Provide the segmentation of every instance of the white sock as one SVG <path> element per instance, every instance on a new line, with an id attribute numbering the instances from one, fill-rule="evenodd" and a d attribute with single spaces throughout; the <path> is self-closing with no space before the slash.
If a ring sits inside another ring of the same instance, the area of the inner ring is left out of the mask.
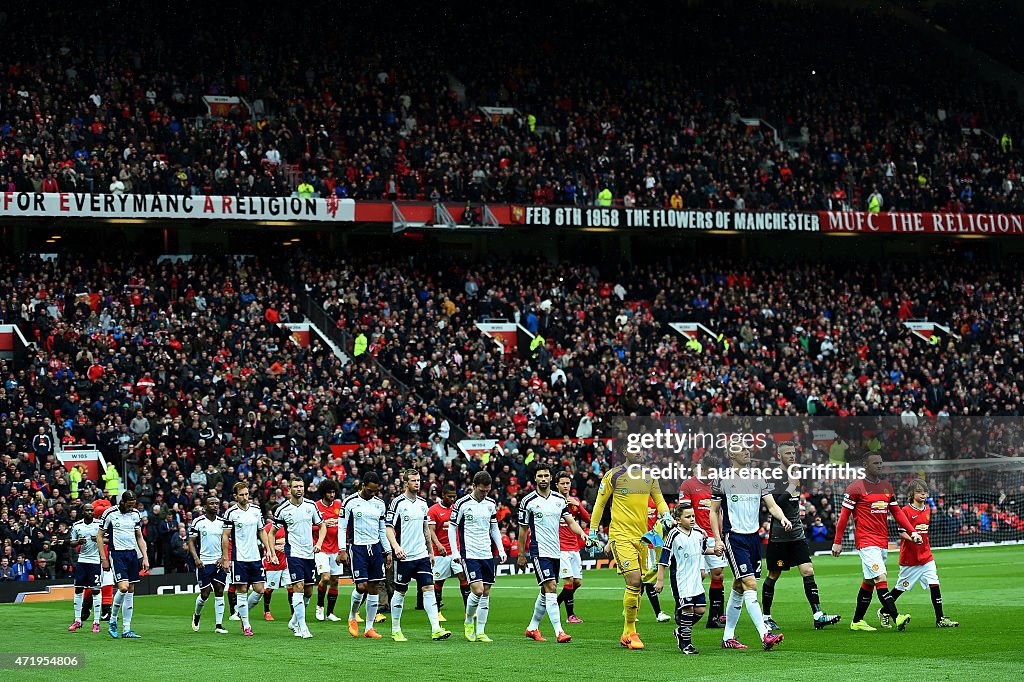
<path id="1" fill-rule="evenodd" d="M 545 593 L 546 607 L 547 615 L 553 626 L 556 636 L 563 631 L 560 620 L 560 607 L 557 601 L 557 593 Z"/>
<path id="2" fill-rule="evenodd" d="M 392 598 L 391 605 L 392 628 L 392 632 L 396 632 L 401 629 L 401 618 L 404 607 L 404 600 L 405 596 L 403 593 L 396 591 Z"/>
<path id="3" fill-rule="evenodd" d="M 216 624 L 222 624 L 225 610 L 225 597 L 223 596 L 215 596 L 215 612 Z"/>
<path id="4" fill-rule="evenodd" d="M 764 622 L 764 617 L 762 613 L 760 605 L 757 599 L 757 594 L 756 590 L 746 590 L 743 594 L 743 600 L 747 611 L 751 618 L 752 618 L 762 640 L 769 631 Z"/>
<path id="5" fill-rule="evenodd" d="M 379 596 L 375 594 L 371 594 L 367 596 L 366 608 L 365 627 L 364 631 L 367 631 L 373 628 L 376 615 L 378 610 L 379 600 Z"/>
<path id="6" fill-rule="evenodd" d="M 134 593 L 129 592 L 125 594 L 123 605 L 123 629 L 126 631 L 131 630 L 131 624 L 133 613 L 133 609 Z"/>
<path id="7" fill-rule="evenodd" d="M 540 593 L 535 601 L 534 610 L 528 629 L 530 630 L 534 630 L 538 629 L 546 610 L 544 593 Z"/>
<path id="8" fill-rule="evenodd" d="M 477 614 L 479 602 L 481 598 L 472 591 L 468 597 L 465 618 L 465 623 L 470 625 L 473 621 L 473 616 Z"/>
<path id="9" fill-rule="evenodd" d="M 438 618 L 438 610 L 435 592 L 432 588 L 423 593 L 423 604 L 430 623 L 432 632 L 436 631 L 441 628 Z M 394 610 L 394 603 L 391 608 Z"/>
<path id="10" fill-rule="evenodd" d="M 362 594 L 356 589 L 354 589 L 351 596 L 351 602 L 349 620 L 353 620 L 357 617 L 362 601 Z"/>
<path id="11" fill-rule="evenodd" d="M 207 601 L 201 595 L 197 595 L 196 600 L 196 604 L 194 614 L 197 616 L 201 615 L 201 613 Z"/>
<path id="12" fill-rule="evenodd" d="M 81 620 L 84 596 L 84 594 L 77 591 L 74 595 L 74 622 L 80 622 Z"/>
<path id="13" fill-rule="evenodd" d="M 120 614 L 123 602 L 126 594 L 117 589 L 113 598 L 110 622 L 117 624 L 116 623 Z"/>
<path id="14" fill-rule="evenodd" d="M 241 621 L 243 628 L 247 628 L 250 627 L 249 620 L 249 598 L 238 599 L 236 606 L 236 612 Z"/>
<path id="15" fill-rule="evenodd" d="M 305 607 L 304 596 L 302 592 L 297 592 L 292 594 L 292 604 L 294 608 L 294 624 L 300 628 L 306 628 L 305 615 Z"/>
<path id="16" fill-rule="evenodd" d="M 93 623 L 98 624 L 101 620 L 101 608 L 96 608 L 101 606 L 101 591 L 93 591 Z"/>
<path id="17" fill-rule="evenodd" d="M 262 599 L 263 595 L 254 591 L 250 592 L 246 601 L 247 606 L 248 610 L 251 610 L 257 606 Z"/>
<path id="18" fill-rule="evenodd" d="M 726 610 L 726 625 L 723 634 L 723 641 L 735 638 L 735 631 L 739 621 L 743 606 L 743 599 L 742 595 L 734 590 L 730 590 L 730 594 Z"/>
<path id="19" fill-rule="evenodd" d="M 304 606 L 307 608 L 311 601 L 312 595 L 308 596 L 310 597 L 304 597 Z"/>
<path id="20" fill-rule="evenodd" d="M 489 612 L 489 595 L 480 596 L 477 611 L 477 622 L 476 631 L 477 635 L 484 633 L 487 619 Z"/>

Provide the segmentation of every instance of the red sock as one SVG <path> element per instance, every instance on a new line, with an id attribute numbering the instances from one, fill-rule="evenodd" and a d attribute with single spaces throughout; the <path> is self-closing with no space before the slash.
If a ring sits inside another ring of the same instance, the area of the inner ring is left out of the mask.
<path id="1" fill-rule="evenodd" d="M 724 582 L 724 578 L 712 578 L 710 582 L 710 588 L 715 589 L 719 589 L 723 588 Z"/>
<path id="2" fill-rule="evenodd" d="M 332 596 L 336 596 L 340 593 L 339 592 L 337 588 L 331 588 L 328 590 L 328 594 Z"/>
<path id="3" fill-rule="evenodd" d="M 101 603 L 104 605 L 108 605 L 112 604 L 113 598 L 114 586 L 109 585 L 101 587 Z"/>
<path id="4" fill-rule="evenodd" d="M 877 582 L 875 585 L 875 589 L 878 590 L 886 590 L 888 589 L 887 582 Z M 870 590 L 869 586 L 864 588 Z"/>
<path id="5" fill-rule="evenodd" d="M 861 585 L 861 589 L 870 593 L 873 589 L 871 585 L 865 582 L 867 581 L 862 581 Z"/>

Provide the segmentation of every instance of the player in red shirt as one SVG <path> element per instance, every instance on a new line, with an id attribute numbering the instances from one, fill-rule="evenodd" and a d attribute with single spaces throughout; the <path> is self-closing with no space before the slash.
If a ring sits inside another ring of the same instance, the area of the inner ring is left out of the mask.
<path id="1" fill-rule="evenodd" d="M 841 554 L 843 537 L 852 512 L 855 523 L 854 534 L 855 545 L 861 556 L 863 577 L 851 630 L 872 631 L 877 630 L 863 620 L 872 599 L 872 587 L 876 590 L 882 605 L 881 611 L 895 620 L 897 629 L 903 630 L 910 619 L 910 614 L 898 614 L 894 601 L 888 591 L 886 568 L 886 561 L 888 553 L 888 534 L 887 517 L 891 515 L 914 543 L 920 544 L 922 540 L 897 503 L 892 485 L 881 477 L 882 456 L 873 452 L 866 457 L 864 467 L 866 478 L 855 481 L 848 486 L 842 505 L 842 510 L 837 527 L 831 554 L 837 557 Z"/>
<path id="2" fill-rule="evenodd" d="M 911 502 L 902 509 L 911 524 L 921 536 L 923 541 L 919 544 L 914 543 L 906 532 L 901 532 L 901 544 L 899 560 L 900 570 L 896 584 L 889 593 L 894 602 L 906 591 L 911 590 L 917 584 L 930 591 L 937 627 L 942 628 L 959 627 L 958 622 L 944 616 L 937 571 L 928 536 L 931 509 L 928 503 L 928 486 L 923 480 L 917 479 L 908 485 L 907 496 Z M 883 627 L 892 627 L 886 617 L 882 622 Z"/>
<path id="3" fill-rule="evenodd" d="M 559 525 L 559 535 L 561 555 L 560 560 L 560 575 L 564 582 L 563 587 L 557 599 L 559 604 L 565 604 L 568 623 L 580 623 L 584 622 L 574 613 L 574 593 L 582 586 L 582 567 L 580 551 L 586 544 L 574 533 L 563 518 Z M 556 482 L 557 490 L 567 501 L 570 514 L 580 525 L 589 524 L 591 516 L 576 497 L 571 496 L 572 475 L 568 472 L 561 472 Z"/>
<path id="4" fill-rule="evenodd" d="M 264 556 L 264 567 L 266 571 L 266 582 L 264 592 L 264 618 L 268 621 L 274 620 L 270 610 L 270 604 L 272 592 L 289 583 L 290 579 L 287 570 L 287 558 L 284 551 L 285 539 L 285 531 L 283 527 L 275 529 L 273 523 L 267 523 L 263 529 L 268 535 L 272 534 L 275 539 L 275 557 Z M 291 602 L 290 596 L 288 600 L 290 606 Z"/>
<path id="5" fill-rule="evenodd" d="M 724 568 L 727 562 L 725 556 L 704 555 L 704 575 L 710 575 L 709 606 L 706 629 L 725 628 L 724 604 Z M 711 485 L 694 476 L 684 481 L 679 490 L 680 499 L 689 501 L 694 509 L 696 525 L 710 537 L 713 537 L 710 523 L 711 501 Z M 671 585 L 678 604 L 676 582 L 673 577 Z M 670 565 L 670 569 L 674 572 L 674 565 Z"/>
<path id="6" fill-rule="evenodd" d="M 338 596 L 338 581 L 344 570 L 344 566 L 336 561 L 339 549 L 338 540 L 338 526 L 342 503 L 337 497 L 338 487 L 335 481 L 330 479 L 320 483 L 318 487 L 320 498 L 315 504 L 327 527 L 327 532 L 320 552 L 314 553 L 314 559 L 319 577 L 316 616 L 317 621 L 341 621 L 339 617 L 333 614 Z M 324 606 L 325 597 L 327 597 L 326 614 Z"/>
<path id="7" fill-rule="evenodd" d="M 428 511 L 428 527 L 435 554 L 433 565 L 434 585 L 438 601 L 439 623 L 447 620 L 440 612 L 443 606 L 443 585 L 446 579 L 458 575 L 461 594 L 465 607 L 468 599 L 470 588 L 466 580 L 461 562 L 453 561 L 456 555 L 449 543 L 448 528 L 453 506 L 457 498 L 455 486 L 449 483 L 443 487 L 441 501 L 433 505 Z"/>

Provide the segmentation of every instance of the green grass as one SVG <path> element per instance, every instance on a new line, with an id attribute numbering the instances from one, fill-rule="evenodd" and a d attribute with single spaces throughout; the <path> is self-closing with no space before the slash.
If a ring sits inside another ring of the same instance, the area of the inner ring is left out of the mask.
<path id="1" fill-rule="evenodd" d="M 1024 637 L 1020 627 L 1024 617 L 1024 547 L 937 551 L 946 614 L 962 622 L 960 629 L 936 630 L 928 593 L 919 588 L 899 601 L 900 610 L 915 616 L 907 631 L 851 632 L 848 627 L 860 578 L 857 556 L 819 557 L 814 561 L 825 610 L 842 613 L 843 621 L 829 630 L 814 631 L 798 575 L 794 571 L 779 580 L 773 612 L 787 638 L 778 651 L 761 652 L 753 626 L 744 613 L 737 637 L 752 647 L 748 652 L 719 650 L 721 631 L 696 628 L 695 641 L 702 655 L 684 658 L 675 647 L 671 623 L 656 623 L 645 598 L 638 627 L 648 649 L 630 652 L 620 647 L 622 582 L 612 571 L 588 572 L 575 607 L 586 623 L 567 627 L 574 641 L 565 645 L 554 644 L 549 622 L 541 624 L 548 643 L 535 643 L 523 637 L 537 589 L 532 576 L 501 577 L 493 592 L 488 633 L 495 641 L 491 645 L 468 643 L 462 636 L 461 620 L 454 617 L 460 598 L 453 580 L 445 588 L 451 640 L 430 642 L 425 613 L 407 608 L 402 628 L 411 641 L 400 645 L 389 640 L 390 621 L 377 626 L 385 640 L 350 639 L 342 623 L 320 623 L 309 617 L 313 640 L 294 639 L 286 626 L 288 611 L 283 594 L 274 595 L 275 622 L 253 621 L 256 638 L 243 638 L 236 622 L 227 622 L 231 635 L 213 635 L 213 603 L 207 604 L 200 634 L 190 631 L 193 596 L 139 597 L 133 624 L 144 640 L 111 640 L 106 633 L 66 632 L 72 613 L 71 603 L 0 605 L 0 622 L 4 622 L 0 653 L 84 653 L 85 670 L 13 673 L 20 679 L 96 679 L 100 676 L 130 679 L 277 679 L 328 678 L 342 680 L 498 680 L 561 677 L 576 679 L 592 675 L 604 680 L 745 679 L 855 680 L 864 679 L 1020 679 L 1024 672 Z M 338 610 L 347 608 L 347 596 L 343 591 Z M 868 620 L 874 624 L 875 601 Z"/>

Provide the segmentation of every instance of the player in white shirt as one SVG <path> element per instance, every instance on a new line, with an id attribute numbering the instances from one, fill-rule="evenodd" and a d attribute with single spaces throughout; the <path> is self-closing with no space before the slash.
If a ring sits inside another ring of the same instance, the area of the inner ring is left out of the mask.
<path id="1" fill-rule="evenodd" d="M 142 638 L 131 627 L 135 586 L 140 580 L 140 571 L 149 571 L 148 550 L 142 531 L 142 515 L 135 510 L 136 500 L 134 492 L 126 491 L 120 495 L 119 505 L 109 508 L 103 515 L 97 543 L 101 548 L 108 543 L 106 556 L 102 557 L 103 570 L 113 570 L 117 588 L 117 592 L 114 597 L 108 631 L 112 638 Z M 119 636 L 117 621 L 123 610 L 123 630 Z"/>
<path id="2" fill-rule="evenodd" d="M 425 499 L 418 495 L 420 488 L 420 475 L 414 468 L 402 472 L 404 492 L 392 500 L 386 515 L 386 535 L 397 561 L 394 580 L 395 593 L 391 603 L 392 627 L 392 639 L 401 642 L 408 641 L 400 629 L 405 596 L 410 582 L 415 580 L 417 587 L 423 594 L 423 604 L 429 620 L 433 640 L 447 639 L 452 633 L 440 626 L 433 581 L 432 564 L 434 553 L 429 538 L 428 514 L 429 507 Z"/>
<path id="3" fill-rule="evenodd" d="M 236 594 L 245 596 L 251 584 L 252 593 L 238 601 L 237 610 L 244 636 L 253 636 L 248 614 L 262 599 L 266 577 L 260 551 L 261 544 L 268 557 L 276 557 L 273 539 L 265 532 L 263 514 L 259 507 L 250 503 L 250 493 L 247 483 L 239 481 L 233 487 L 234 502 L 224 514 L 224 528 L 222 536 L 222 554 L 230 557 L 229 578 L 234 586 Z"/>
<path id="4" fill-rule="evenodd" d="M 293 477 L 289 484 L 289 497 L 276 508 L 273 514 L 273 522 L 276 528 L 285 528 L 285 553 L 287 560 L 293 610 L 289 625 L 296 637 L 312 638 L 305 621 L 305 608 L 311 598 L 315 579 L 314 553 L 320 551 L 326 535 L 327 527 L 314 502 L 304 498 L 305 484 L 301 478 Z M 313 526 L 318 528 L 318 537 L 314 544 Z"/>
<path id="5" fill-rule="evenodd" d="M 716 546 L 714 542 L 696 523 L 696 516 L 692 505 L 688 500 L 677 504 L 672 512 L 677 524 L 669 533 L 662 548 L 654 591 L 659 593 L 663 590 L 665 573 L 671 562 L 675 564 L 674 579 L 679 602 L 675 616 L 677 627 L 675 631 L 678 646 L 684 654 L 699 654 L 698 650 L 692 644 L 692 631 L 694 626 L 704 615 L 706 608 L 706 597 L 703 587 L 703 573 L 706 555 L 721 555 L 724 550 Z"/>
<path id="6" fill-rule="evenodd" d="M 538 630 L 545 611 L 553 627 L 557 643 L 569 643 L 572 637 L 563 631 L 560 619 L 560 608 L 557 600 L 556 587 L 560 571 L 561 546 L 560 523 L 564 520 L 572 532 L 586 542 L 588 537 L 570 513 L 566 499 L 559 493 L 551 490 L 552 474 L 548 467 L 540 467 L 533 473 L 536 489 L 524 495 L 519 505 L 518 516 L 519 529 L 518 544 L 519 553 L 518 566 L 525 568 L 528 559 L 532 561 L 540 591 L 535 603 L 532 619 L 525 633 L 526 637 L 538 641 L 546 641 Z M 527 538 L 529 534 L 529 546 L 527 550 Z"/>
<path id="7" fill-rule="evenodd" d="M 74 572 L 74 620 L 67 630 L 75 631 L 83 627 L 81 622 L 85 589 L 91 590 L 94 603 L 98 603 L 101 587 L 101 559 L 97 539 L 100 529 L 100 521 L 94 518 L 94 510 L 91 504 L 84 504 L 83 509 L 84 518 L 76 522 L 71 529 L 70 542 L 71 547 L 79 549 L 79 553 Z M 92 631 L 97 634 L 100 630 L 100 621 L 101 609 L 94 607 Z"/>
<path id="8" fill-rule="evenodd" d="M 355 588 L 352 593 L 348 625 L 348 631 L 354 638 L 359 636 L 356 617 L 364 595 L 366 596 L 366 612 L 364 637 L 374 639 L 382 638 L 374 628 L 379 602 L 378 589 L 385 577 L 385 570 L 391 568 L 392 556 L 385 527 L 386 506 L 380 496 L 380 478 L 375 472 L 368 472 L 362 478 L 360 492 L 347 496 L 342 505 L 338 537 L 339 550 L 337 561 L 341 565 L 351 560 L 351 569 Z"/>
<path id="9" fill-rule="evenodd" d="M 489 643 L 493 641 L 484 633 L 489 613 L 489 595 L 495 572 L 494 553 L 496 548 L 500 561 L 504 562 L 506 558 L 497 524 L 497 506 L 495 500 L 488 496 L 492 483 L 491 476 L 484 470 L 475 474 L 471 493 L 460 498 L 454 505 L 449 526 L 449 541 L 452 548 L 459 548 L 460 556 L 471 591 L 468 601 L 464 625 L 465 635 L 468 640 Z M 477 624 L 474 629 L 474 616 Z"/>
<path id="10" fill-rule="evenodd" d="M 218 516 L 220 501 L 215 495 L 209 495 L 204 502 L 204 515 L 197 518 L 192 522 L 187 541 L 188 549 L 195 563 L 197 582 L 200 592 L 197 597 L 192 622 L 193 632 L 199 632 L 201 613 L 211 593 L 215 595 L 215 614 L 216 622 L 214 630 L 215 634 L 228 634 L 223 622 L 225 606 L 224 587 L 227 582 L 227 560 L 222 548 L 225 527 L 224 520 Z M 199 538 L 199 551 L 196 550 L 196 538 Z"/>

